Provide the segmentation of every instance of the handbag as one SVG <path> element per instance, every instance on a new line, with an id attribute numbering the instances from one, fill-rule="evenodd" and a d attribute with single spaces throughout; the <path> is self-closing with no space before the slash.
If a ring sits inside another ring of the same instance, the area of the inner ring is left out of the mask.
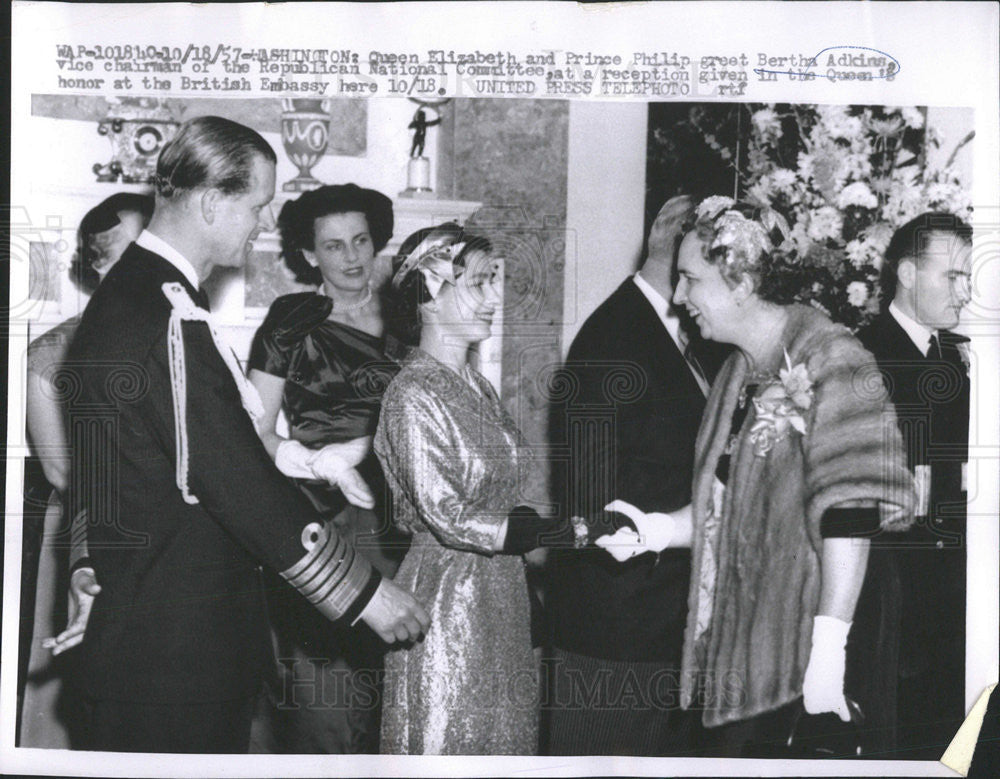
<path id="1" fill-rule="evenodd" d="M 817 758 L 856 757 L 862 754 L 862 731 L 864 724 L 864 715 L 859 705 L 849 697 L 845 697 L 851 720 L 845 723 L 836 713 L 809 714 L 806 710 L 803 702 L 800 698 L 791 719 L 790 731 L 786 743 L 785 756 L 789 758 Z"/>

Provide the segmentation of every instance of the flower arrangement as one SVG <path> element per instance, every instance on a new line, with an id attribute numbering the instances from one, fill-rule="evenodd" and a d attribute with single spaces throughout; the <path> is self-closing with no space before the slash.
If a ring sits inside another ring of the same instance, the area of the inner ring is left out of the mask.
<path id="1" fill-rule="evenodd" d="M 720 163 L 729 166 L 737 177 L 735 191 L 741 199 L 784 213 L 791 226 L 789 238 L 780 248 L 784 258 L 809 270 L 810 283 L 793 295 L 797 300 L 813 304 L 854 330 L 863 325 L 879 310 L 879 274 L 883 255 L 896 228 L 923 212 L 932 210 L 953 213 L 967 220 L 972 212 L 967 188 L 953 168 L 955 154 L 973 135 L 966 136 L 943 165 L 932 166 L 929 151 L 940 148 L 940 137 L 926 123 L 926 110 L 912 107 L 767 105 L 748 104 L 718 118 L 716 127 L 702 120 L 704 143 L 718 153 Z M 726 136 L 735 118 L 738 153 L 724 156 L 716 137 Z M 802 274 L 796 275 L 790 283 L 801 284 Z"/>
<path id="2" fill-rule="evenodd" d="M 778 380 L 768 383 L 753 400 L 756 417 L 750 433 L 750 439 L 754 447 L 755 455 L 763 457 L 773 448 L 774 444 L 788 436 L 792 429 L 804 436 L 807 431 L 805 415 L 813 403 L 813 383 L 804 362 L 792 365 L 787 350 L 784 354 L 786 367 L 780 370 Z"/>

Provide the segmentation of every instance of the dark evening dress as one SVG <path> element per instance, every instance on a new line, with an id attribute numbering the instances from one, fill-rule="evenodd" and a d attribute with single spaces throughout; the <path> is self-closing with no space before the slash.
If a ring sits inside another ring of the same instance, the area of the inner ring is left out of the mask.
<path id="1" fill-rule="evenodd" d="M 328 319 L 333 304 L 329 296 L 313 293 L 297 293 L 276 298 L 255 336 L 248 367 L 285 379 L 282 407 L 289 423 L 289 437 L 313 449 L 375 434 L 382 396 L 400 366 L 387 355 L 387 340 Z M 275 691 L 274 735 L 278 750 L 299 753 L 375 753 L 378 749 L 380 700 L 378 694 L 384 650 L 382 642 L 364 625 L 332 625 L 293 591 L 277 583 L 269 591 L 269 607 L 279 646 L 279 678 Z M 406 547 L 406 539 L 393 529 L 388 516 L 385 481 L 377 458 L 371 452 L 357 468 L 377 500 L 373 511 L 349 505 L 340 491 L 321 481 L 296 479 L 297 484 L 316 506 L 385 576 L 393 576 Z"/>

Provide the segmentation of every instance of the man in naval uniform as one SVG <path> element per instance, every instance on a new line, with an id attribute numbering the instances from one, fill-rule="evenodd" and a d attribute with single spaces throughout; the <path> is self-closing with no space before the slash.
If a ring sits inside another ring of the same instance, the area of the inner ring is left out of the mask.
<path id="1" fill-rule="evenodd" d="M 268 225 L 275 181 L 275 152 L 251 129 L 218 117 L 200 117 L 185 123 L 158 157 L 156 203 L 152 222 L 111 271 L 85 310 L 62 376 L 68 397 L 73 459 L 69 501 L 74 516 L 86 511 L 89 557 L 76 562 L 77 573 L 95 574 L 100 586 L 79 651 L 78 668 L 90 749 L 156 752 L 244 752 L 248 749 L 252 707 L 270 651 L 258 563 L 272 567 L 331 620 L 364 621 L 387 642 L 416 639 L 428 626 L 428 614 L 409 593 L 380 578 L 367 561 L 318 516 L 304 496 L 275 467 L 257 436 L 253 419 L 261 403 L 208 316 L 208 299 L 199 286 L 215 266 L 243 266 L 257 233 Z"/>

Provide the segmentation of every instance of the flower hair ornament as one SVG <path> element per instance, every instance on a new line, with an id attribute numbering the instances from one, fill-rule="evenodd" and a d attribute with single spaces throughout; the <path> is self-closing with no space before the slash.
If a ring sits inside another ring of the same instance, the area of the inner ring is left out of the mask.
<path id="1" fill-rule="evenodd" d="M 722 212 L 730 210 L 736 205 L 736 201 L 732 198 L 725 196 L 711 196 L 698 203 L 695 214 L 698 221 L 714 221 Z"/>
<path id="2" fill-rule="evenodd" d="M 757 267 L 763 254 L 772 252 L 775 247 L 784 244 L 791 232 L 787 222 L 782 215 L 773 209 L 756 207 L 754 211 L 754 218 L 749 218 L 739 209 L 736 200 L 726 196 L 712 196 L 701 202 L 695 211 L 697 220 L 711 223 L 715 236 L 710 246 L 710 250 L 724 249 L 724 264 L 729 271 Z"/>
<path id="3" fill-rule="evenodd" d="M 398 289 L 411 271 L 416 270 L 422 274 L 428 291 L 432 299 L 436 299 L 443 285 L 447 283 L 454 285 L 456 281 L 455 261 L 466 246 L 466 242 L 446 243 L 454 237 L 446 233 L 428 236 L 411 252 L 401 264 L 391 281 L 392 288 Z"/>
<path id="4" fill-rule="evenodd" d="M 765 230 L 757 221 L 746 218 L 741 212 L 728 209 L 715 218 L 713 224 L 715 235 L 710 247 L 713 250 L 722 248 L 725 252 L 724 263 L 730 270 L 751 268 L 757 266 L 763 254 L 772 250 L 772 245 Z"/>

